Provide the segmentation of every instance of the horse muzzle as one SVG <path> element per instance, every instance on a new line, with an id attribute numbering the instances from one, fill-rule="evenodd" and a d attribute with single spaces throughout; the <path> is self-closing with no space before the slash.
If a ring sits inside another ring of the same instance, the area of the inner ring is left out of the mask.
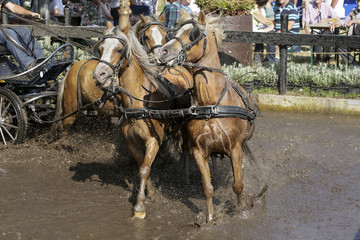
<path id="1" fill-rule="evenodd" d="M 102 89 L 106 88 L 105 89 L 110 87 L 112 81 L 111 78 L 113 75 L 113 70 L 104 64 L 104 65 L 101 66 L 100 63 L 95 70 L 93 76 L 94 79 L 97 86 L 101 87 Z"/>

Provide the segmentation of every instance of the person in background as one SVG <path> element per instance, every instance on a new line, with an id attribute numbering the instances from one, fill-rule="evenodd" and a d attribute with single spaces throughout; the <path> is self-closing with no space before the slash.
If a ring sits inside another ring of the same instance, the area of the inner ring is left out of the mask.
<path id="1" fill-rule="evenodd" d="M 179 21 L 181 16 L 180 15 L 181 7 L 182 9 L 180 2 L 179 2 L 175 0 L 168 0 L 168 2 L 165 6 L 163 10 L 160 14 L 160 18 L 163 14 L 165 17 L 164 25 L 169 28 L 175 28 L 177 21 Z"/>
<path id="2" fill-rule="evenodd" d="M 195 1 L 193 0 L 187 0 L 189 8 L 191 9 L 194 15 L 195 15 L 199 14 L 200 10 L 199 6 L 193 2 Z"/>
<path id="3" fill-rule="evenodd" d="M 156 10 L 157 0 L 136 0 L 136 5 L 144 5 L 149 7 L 149 12 L 150 10 L 149 14 L 151 14 L 149 15 L 156 14 Z"/>
<path id="4" fill-rule="evenodd" d="M 300 26 L 299 15 L 297 7 L 292 3 L 288 0 L 280 0 L 278 1 L 280 5 L 278 9 L 276 11 L 274 18 L 275 32 L 280 32 L 281 30 L 281 15 L 288 15 L 288 27 L 287 31 L 294 34 L 299 34 L 300 30 Z M 275 57 L 276 46 L 272 44 L 268 44 L 267 47 L 267 58 L 269 62 L 277 62 L 280 60 Z"/>
<path id="5" fill-rule="evenodd" d="M 333 8 L 329 5 L 328 5 L 322 0 L 315 0 L 308 5 L 305 11 L 303 18 L 303 20 L 305 24 L 305 30 L 306 34 L 310 34 L 311 33 L 310 29 L 309 24 L 323 23 L 328 22 L 335 20 L 335 21 L 339 20 L 339 18 L 337 14 Z M 317 53 L 316 57 L 316 61 L 318 62 L 322 60 L 324 61 L 329 61 L 331 58 L 331 54 L 325 54 L 322 59 L 322 47 L 320 46 L 315 46 L 314 49 L 315 53 Z M 315 34 L 328 34 L 331 32 L 328 30 L 318 30 L 317 29 L 313 30 L 314 35 Z M 324 47 L 324 51 L 327 52 L 331 52 L 331 47 Z"/>
<path id="6" fill-rule="evenodd" d="M 43 50 L 35 40 L 31 33 L 29 29 L 25 27 L 9 27 L 5 28 L 1 28 L 0 35 L 0 44 L 5 45 L 12 54 L 17 62 L 19 63 L 21 70 L 25 71 L 33 67 L 38 63 L 43 60 Z M 0 9 L 4 7 L 11 12 L 16 14 L 30 17 L 34 19 L 40 19 L 40 14 L 32 12 L 24 8 L 19 5 L 13 3 L 8 0 L 0 0 Z M 1 12 L 0 14 L 0 20 L 1 18 Z"/>
<path id="7" fill-rule="evenodd" d="M 325 0 L 325 3 L 329 5 L 334 9 L 336 13 L 340 18 L 344 18 L 345 16 L 344 0 Z"/>
<path id="8" fill-rule="evenodd" d="M 271 0 L 256 0 L 256 7 L 254 11 L 252 12 L 253 20 L 253 31 L 258 32 L 268 32 L 273 31 L 274 27 L 273 20 L 274 12 L 269 9 L 268 10 L 268 14 L 266 14 L 266 12 L 265 8 L 267 5 Z M 262 66 L 261 53 L 263 53 L 264 49 L 264 44 L 255 44 L 255 46 L 254 53 L 255 51 L 254 59 L 254 63 L 258 66 Z"/>
<path id="9" fill-rule="evenodd" d="M 136 0 L 130 0 L 130 8 L 132 12 L 132 13 L 130 16 L 130 23 L 132 26 L 136 24 L 140 19 L 140 16 L 138 15 L 142 14 L 145 16 L 149 16 L 150 14 L 150 6 L 146 5 L 147 4 L 142 4 Z"/>
<path id="10" fill-rule="evenodd" d="M 111 14 L 113 18 L 114 26 L 118 26 L 119 24 L 119 15 L 118 11 L 120 6 L 120 0 L 111 0 L 110 7 L 110 14 Z"/>
<path id="11" fill-rule="evenodd" d="M 182 9 L 187 12 L 187 9 L 182 6 L 180 2 L 181 1 L 172 0 L 168 0 L 168 2 L 165 6 L 162 12 L 160 13 L 159 18 L 162 18 L 164 15 L 165 22 L 164 20 L 164 25 L 169 28 L 175 28 L 177 22 L 180 20 L 181 16 L 181 11 Z"/>
<path id="12" fill-rule="evenodd" d="M 107 2 L 104 3 L 102 0 L 84 0 L 83 3 L 83 8 L 81 17 L 81 21 L 80 25 L 83 26 L 105 26 L 107 22 L 108 21 L 112 21 L 113 19 L 109 9 L 106 4 Z"/>
<path id="13" fill-rule="evenodd" d="M 340 26 L 349 28 L 348 35 L 360 35 L 360 0 L 357 0 L 357 5 L 348 15 L 345 19 L 338 22 L 336 22 L 332 23 L 330 27 L 330 31 L 333 32 L 335 31 L 335 27 Z M 359 62 L 356 62 L 354 56 L 347 53 L 352 50 L 346 47 L 340 47 L 339 46 L 338 51 L 342 53 L 340 55 L 345 64 L 350 64 L 360 66 Z"/>
<path id="14" fill-rule="evenodd" d="M 180 0 L 180 3 L 185 10 L 192 15 L 193 15 L 193 11 L 192 10 L 189 6 L 188 1 L 190 0 Z"/>
<path id="15" fill-rule="evenodd" d="M 50 0 L 49 5 L 49 9 L 51 17 L 50 16 L 51 20 L 57 21 L 57 19 L 56 17 L 60 16 L 64 16 L 64 6 L 67 2 L 67 0 Z"/>

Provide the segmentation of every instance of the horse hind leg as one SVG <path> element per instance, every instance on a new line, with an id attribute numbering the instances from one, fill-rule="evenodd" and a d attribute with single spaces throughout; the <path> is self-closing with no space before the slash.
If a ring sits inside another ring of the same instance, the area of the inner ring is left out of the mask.
<path id="1" fill-rule="evenodd" d="M 208 156 L 206 159 L 199 150 L 200 149 L 194 148 L 193 151 L 194 158 L 196 162 L 201 173 L 203 185 L 203 188 L 206 200 L 207 211 L 206 220 L 207 222 L 211 222 L 214 218 L 213 201 L 213 195 L 214 191 L 211 182 L 210 170 L 208 160 Z"/>
<path id="2" fill-rule="evenodd" d="M 242 209 L 243 208 L 246 207 L 246 203 L 243 198 L 242 194 L 244 186 L 241 176 L 242 172 L 242 166 L 243 152 L 241 146 L 241 144 L 237 144 L 232 150 L 230 154 L 230 157 L 232 164 L 234 179 L 233 186 L 233 190 L 237 196 L 238 200 L 238 203 Z"/>

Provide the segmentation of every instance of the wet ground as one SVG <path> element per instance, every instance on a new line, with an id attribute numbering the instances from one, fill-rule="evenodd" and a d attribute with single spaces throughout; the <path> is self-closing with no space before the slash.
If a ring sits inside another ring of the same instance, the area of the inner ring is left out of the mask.
<path id="1" fill-rule="evenodd" d="M 264 112 L 263 117 L 256 120 L 257 127 L 250 145 L 257 160 L 256 164 L 249 165 L 247 160 L 244 169 L 245 194 L 258 193 L 262 185 L 267 184 L 268 188 L 264 198 L 256 203 L 252 209 L 240 210 L 236 207 L 236 199 L 231 187 L 231 168 L 229 159 L 215 159 L 213 163 L 214 200 L 217 219 L 213 224 L 203 224 L 205 207 L 200 176 L 195 166 L 191 164 L 190 183 L 186 185 L 182 161 L 170 161 L 169 154 L 164 150 L 153 166 L 152 177 L 157 190 L 155 197 L 146 201 L 147 217 L 143 220 L 131 219 L 134 198 L 132 186 L 135 182 L 137 168 L 129 156 L 123 141 L 115 126 L 105 129 L 98 124 L 85 127 L 79 123 L 72 134 L 55 142 L 47 142 L 43 134 L 38 133 L 19 146 L 0 146 L 0 239 L 155 239 L 295 239 L 354 239 L 360 225 L 360 118 L 347 116 Z"/>

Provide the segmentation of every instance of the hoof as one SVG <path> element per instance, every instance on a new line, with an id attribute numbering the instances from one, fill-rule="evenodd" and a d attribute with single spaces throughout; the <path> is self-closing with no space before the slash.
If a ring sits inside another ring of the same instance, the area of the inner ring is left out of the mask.
<path id="1" fill-rule="evenodd" d="M 134 212 L 133 218 L 144 219 L 146 216 L 146 212 Z"/>
<path id="2" fill-rule="evenodd" d="M 247 203 L 242 197 L 239 201 L 240 208 L 244 209 L 245 208 L 249 205 Z"/>

